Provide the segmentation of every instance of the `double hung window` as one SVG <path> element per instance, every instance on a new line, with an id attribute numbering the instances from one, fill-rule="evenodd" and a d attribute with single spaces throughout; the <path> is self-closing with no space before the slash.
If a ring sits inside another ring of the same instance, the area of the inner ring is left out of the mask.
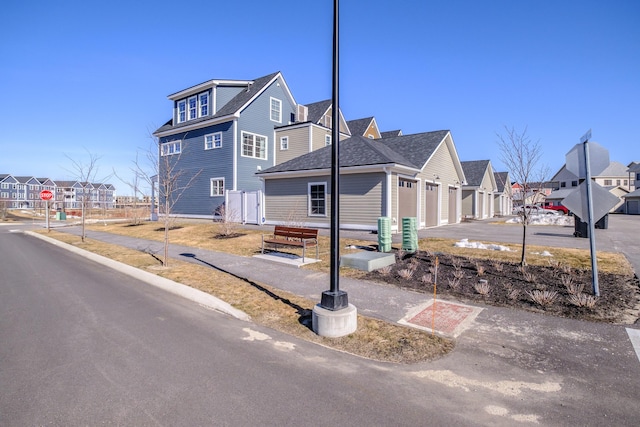
<path id="1" fill-rule="evenodd" d="M 215 196 L 223 196 L 224 194 L 224 178 L 211 178 L 210 181 L 210 194 L 212 197 Z"/>
<path id="2" fill-rule="evenodd" d="M 267 158 L 266 154 L 267 138 L 263 136 L 246 132 L 242 132 L 242 156 L 247 157 L 251 157 L 261 159 L 265 159 Z"/>
<path id="3" fill-rule="evenodd" d="M 308 186 L 308 203 L 309 211 L 308 209 L 309 216 L 326 216 L 326 182 L 316 183 L 311 182 Z"/>
<path id="4" fill-rule="evenodd" d="M 161 144 L 161 155 L 164 156 L 179 154 L 181 153 L 181 142 L 183 141 L 172 141 L 170 142 L 166 142 Z"/>
<path id="5" fill-rule="evenodd" d="M 208 150 L 216 148 L 221 148 L 222 146 L 222 135 L 221 131 L 216 133 L 210 134 L 204 136 L 205 145 L 203 149 Z"/>
<path id="6" fill-rule="evenodd" d="M 271 97 L 270 100 L 270 120 L 276 122 L 281 123 L 282 111 L 282 104 L 281 100 Z"/>

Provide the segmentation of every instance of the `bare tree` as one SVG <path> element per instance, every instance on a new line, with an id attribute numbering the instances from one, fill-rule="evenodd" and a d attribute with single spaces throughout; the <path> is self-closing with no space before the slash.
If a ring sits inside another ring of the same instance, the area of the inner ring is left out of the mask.
<path id="1" fill-rule="evenodd" d="M 71 161 L 72 168 L 69 170 L 80 185 L 82 190 L 81 195 L 81 239 L 84 243 L 86 236 L 85 220 L 87 212 L 92 206 L 92 200 L 90 188 L 92 187 L 92 183 L 96 183 L 96 178 L 98 171 L 98 162 L 101 157 L 85 149 L 88 157 L 84 160 L 74 159 L 68 155 L 64 155 Z M 105 181 L 109 178 L 107 177 L 100 181 Z M 76 191 L 76 201 L 78 196 Z"/>
<path id="2" fill-rule="evenodd" d="M 505 134 L 497 133 L 498 139 L 497 143 L 500 149 L 500 159 L 508 169 L 513 180 L 521 186 L 521 198 L 522 208 L 518 211 L 523 229 L 522 238 L 522 250 L 520 264 L 526 266 L 526 242 L 527 228 L 531 220 L 532 212 L 532 206 L 542 201 L 544 183 L 548 174 L 548 167 L 539 164 L 542 154 L 541 148 L 538 141 L 532 141 L 527 134 L 527 127 L 521 132 L 505 126 Z"/>
<path id="3" fill-rule="evenodd" d="M 139 153 L 136 151 L 136 157 L 130 170 L 132 173 L 132 177 L 128 180 L 122 177 L 114 170 L 113 173 L 122 183 L 129 187 L 133 194 L 133 204 L 130 217 L 134 225 L 139 225 L 142 218 L 141 211 L 138 207 L 138 199 L 145 196 L 142 186 L 143 182 L 150 182 L 149 174 L 145 167 L 139 162 Z"/>
<path id="4" fill-rule="evenodd" d="M 136 163 L 137 176 L 145 180 L 151 186 L 157 185 L 159 202 L 158 206 L 164 226 L 164 245 L 162 262 L 165 267 L 169 265 L 169 232 L 175 223 L 174 208 L 187 189 L 193 186 L 201 171 L 185 168 L 181 161 L 182 156 L 189 148 L 183 134 L 183 139 L 161 143 L 159 139 L 152 136 L 153 143 L 147 153 L 147 165 Z"/>

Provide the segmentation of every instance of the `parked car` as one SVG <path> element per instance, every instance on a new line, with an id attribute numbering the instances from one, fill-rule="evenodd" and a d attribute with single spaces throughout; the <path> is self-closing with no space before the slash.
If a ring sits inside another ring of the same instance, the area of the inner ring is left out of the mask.
<path id="1" fill-rule="evenodd" d="M 564 214 L 568 214 L 570 212 L 569 211 L 565 206 L 559 205 L 547 205 L 549 206 L 545 206 L 544 209 L 549 210 L 554 210 L 560 212 Z"/>
<path id="2" fill-rule="evenodd" d="M 560 213 L 556 210 L 546 209 L 542 207 L 535 205 L 517 206 L 513 208 L 513 215 L 521 215 L 525 209 L 528 214 L 542 214 L 557 215 Z"/>

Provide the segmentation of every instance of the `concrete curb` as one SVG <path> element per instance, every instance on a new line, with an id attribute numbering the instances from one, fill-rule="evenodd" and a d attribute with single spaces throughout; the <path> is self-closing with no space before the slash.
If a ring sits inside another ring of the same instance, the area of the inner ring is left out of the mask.
<path id="1" fill-rule="evenodd" d="M 108 258 L 76 247 L 32 231 L 24 231 L 25 234 L 35 237 L 108 267 L 135 278 L 146 283 L 187 299 L 206 307 L 232 316 L 237 319 L 245 321 L 251 321 L 250 317 L 244 312 L 233 307 L 226 302 L 204 292 L 188 286 L 156 275 Z"/>

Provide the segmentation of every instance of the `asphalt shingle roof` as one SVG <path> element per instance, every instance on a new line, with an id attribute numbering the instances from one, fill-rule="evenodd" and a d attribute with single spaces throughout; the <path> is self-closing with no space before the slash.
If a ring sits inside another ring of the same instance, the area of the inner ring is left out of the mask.
<path id="1" fill-rule="evenodd" d="M 179 129 L 182 127 L 209 120 L 234 114 L 243 106 L 248 102 L 268 84 L 280 72 L 276 72 L 256 79 L 250 84 L 246 90 L 243 90 L 234 97 L 217 111 L 214 115 L 186 121 L 178 124 L 173 125 L 173 119 L 171 119 L 155 132 L 161 132 L 174 129 Z"/>
<path id="2" fill-rule="evenodd" d="M 367 117 L 369 118 L 364 118 L 348 121 L 347 124 L 352 136 L 363 136 L 367 130 L 373 119 L 373 117 Z"/>
<path id="3" fill-rule="evenodd" d="M 393 137 L 402 136 L 402 134 L 401 130 L 392 130 L 394 131 L 389 131 L 381 132 L 381 138 L 388 138 Z"/>
<path id="4" fill-rule="evenodd" d="M 497 191 L 500 193 L 504 192 L 506 181 L 507 183 L 508 177 L 508 172 L 494 172 L 494 176 L 496 181 L 497 187 Z"/>
<path id="5" fill-rule="evenodd" d="M 482 180 L 490 162 L 489 160 L 477 160 L 473 161 L 465 161 L 461 162 L 462 168 L 467 181 L 467 185 L 472 186 L 478 186 L 482 184 Z"/>
<path id="6" fill-rule="evenodd" d="M 449 131 L 442 131 L 430 132 L 385 139 L 374 140 L 360 136 L 356 136 L 340 141 L 340 167 L 393 164 L 398 164 L 417 169 L 422 168 Z M 331 158 L 332 150 L 331 145 L 320 149 L 275 166 L 258 173 L 258 175 L 265 175 L 270 173 L 322 169 L 329 169 L 331 165 Z"/>
<path id="7" fill-rule="evenodd" d="M 319 123 L 320 120 L 325 114 L 332 104 L 332 100 L 328 99 L 330 100 L 325 100 L 305 105 L 308 109 L 307 120 L 313 123 Z"/>

